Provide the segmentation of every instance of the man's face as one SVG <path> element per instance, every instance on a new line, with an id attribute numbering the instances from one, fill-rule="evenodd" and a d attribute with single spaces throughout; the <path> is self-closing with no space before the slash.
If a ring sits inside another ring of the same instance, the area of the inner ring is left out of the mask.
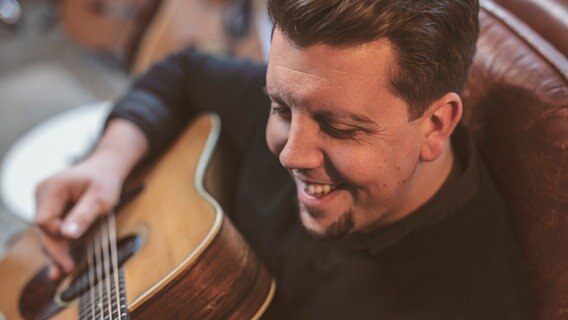
<path id="1" fill-rule="evenodd" d="M 397 220 L 419 205 L 414 200 L 417 191 L 415 181 L 420 172 L 422 137 L 419 120 L 409 121 L 406 103 L 388 89 L 389 68 L 395 68 L 393 50 L 388 40 L 382 39 L 370 43 L 342 48 L 320 44 L 305 48 L 296 48 L 276 29 L 273 38 L 267 73 L 267 92 L 272 101 L 266 136 L 268 146 L 295 180 L 300 208 L 301 221 L 309 232 L 323 238 L 335 238 L 356 230 L 363 230 L 371 225 L 381 225 Z"/>

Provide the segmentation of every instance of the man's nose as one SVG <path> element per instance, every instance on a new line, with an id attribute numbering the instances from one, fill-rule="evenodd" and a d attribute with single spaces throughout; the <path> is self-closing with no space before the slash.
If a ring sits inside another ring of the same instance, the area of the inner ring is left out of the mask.
<path id="1" fill-rule="evenodd" d="M 322 165 L 323 161 L 323 155 L 318 142 L 318 135 L 319 131 L 317 127 L 312 124 L 304 123 L 292 123 L 287 141 L 279 156 L 279 160 L 284 167 L 288 169 L 313 169 Z"/>

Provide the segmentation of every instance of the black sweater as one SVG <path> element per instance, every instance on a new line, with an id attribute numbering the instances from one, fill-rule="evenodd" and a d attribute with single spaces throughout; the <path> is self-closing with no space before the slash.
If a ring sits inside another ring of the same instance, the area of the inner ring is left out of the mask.
<path id="1" fill-rule="evenodd" d="M 173 56 L 156 66 L 135 82 L 130 92 L 118 102 L 111 116 L 125 118 L 140 126 L 147 136 L 152 154 L 160 152 L 176 135 L 193 114 L 204 111 L 216 111 L 222 119 L 224 134 L 236 149 L 241 164 L 234 207 L 229 209 L 230 217 L 278 282 L 276 296 L 265 316 L 272 319 L 535 319 L 529 281 L 503 203 L 477 155 L 465 129 L 459 126 L 451 139 L 462 168 L 461 172 L 445 185 L 430 201 L 402 220 L 364 235 L 352 235 L 339 240 L 324 242 L 310 238 L 299 222 L 293 181 L 267 148 L 264 136 L 265 126 L 269 111 L 269 100 L 263 93 L 265 66 L 204 56 L 188 50 Z"/>

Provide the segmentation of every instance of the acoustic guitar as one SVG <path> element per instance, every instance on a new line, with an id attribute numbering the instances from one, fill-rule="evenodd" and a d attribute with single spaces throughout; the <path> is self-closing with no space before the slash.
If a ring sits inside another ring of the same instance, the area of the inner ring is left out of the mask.
<path id="1" fill-rule="evenodd" d="M 104 217 L 81 239 L 74 244 L 72 251 L 78 263 L 75 273 L 59 281 L 52 281 L 47 276 L 47 258 L 42 252 L 34 230 L 28 230 L 12 244 L 0 265 L 0 319 L 181 319 L 255 319 L 260 317 L 271 301 L 275 288 L 275 283 L 224 214 L 220 203 L 231 197 L 226 192 L 229 167 L 224 165 L 227 155 L 219 143 L 220 121 L 216 115 L 208 114 L 196 118 L 166 153 L 128 183 L 123 198 L 124 203 Z"/>

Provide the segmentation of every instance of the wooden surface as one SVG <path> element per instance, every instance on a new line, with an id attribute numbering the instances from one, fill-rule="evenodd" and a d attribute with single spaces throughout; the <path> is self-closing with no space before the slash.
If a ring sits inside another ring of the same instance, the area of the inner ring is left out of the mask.
<path id="1" fill-rule="evenodd" d="M 217 213 L 213 205 L 196 192 L 194 184 L 199 156 L 202 154 L 211 125 L 208 120 L 197 121 L 178 141 L 175 147 L 167 153 L 144 179 L 145 189 L 136 199 L 118 213 L 119 234 L 127 233 L 131 230 L 148 230 L 147 237 L 141 249 L 124 268 L 127 281 L 127 297 L 129 304 L 135 306 L 143 300 L 145 296 L 152 293 L 151 287 L 162 286 L 161 282 L 168 278 L 173 271 L 195 255 L 199 245 L 213 228 Z M 131 282 L 127 279 L 138 279 Z M 146 266 L 140 269 L 138 265 Z"/>
<path id="2" fill-rule="evenodd" d="M 136 319 L 177 319 L 181 315 L 193 319 L 251 319 L 261 309 L 265 307 L 265 301 L 271 298 L 272 283 L 269 275 L 246 245 L 229 221 L 225 219 L 219 235 L 204 254 L 200 256 L 196 262 L 181 272 L 174 281 L 170 281 L 161 293 L 153 295 L 142 305 L 134 310 L 132 316 Z"/>

